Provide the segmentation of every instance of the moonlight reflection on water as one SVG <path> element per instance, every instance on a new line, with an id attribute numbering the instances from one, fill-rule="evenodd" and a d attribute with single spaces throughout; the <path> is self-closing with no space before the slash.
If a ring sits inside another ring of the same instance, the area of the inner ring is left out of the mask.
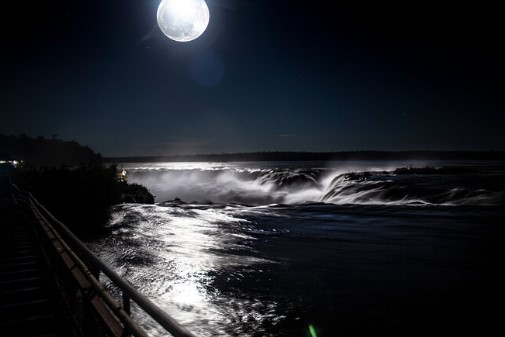
<path id="1" fill-rule="evenodd" d="M 252 272 L 259 266 L 274 262 L 257 257 L 248 243 L 255 238 L 237 232 L 235 226 L 247 225 L 247 221 L 213 209 L 194 209 L 186 210 L 175 207 L 126 205 L 115 208 L 114 218 L 110 225 L 113 231 L 111 236 L 95 244 L 96 252 L 114 268 L 192 332 L 202 336 L 230 336 L 243 332 L 239 326 L 233 327 L 234 322 L 251 321 L 252 326 L 260 327 L 265 319 L 276 319 L 271 315 L 275 308 L 275 302 L 243 298 L 230 293 L 224 294 L 215 283 L 243 277 L 243 273 Z M 147 321 L 143 322 L 151 332 L 156 331 L 156 325 Z M 229 230 L 224 230 L 222 226 L 228 226 Z"/>

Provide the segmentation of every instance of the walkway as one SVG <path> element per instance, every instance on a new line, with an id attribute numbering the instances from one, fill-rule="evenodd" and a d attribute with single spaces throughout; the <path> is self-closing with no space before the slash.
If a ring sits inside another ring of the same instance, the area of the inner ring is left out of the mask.
<path id="1" fill-rule="evenodd" d="M 50 337 L 67 336 L 73 336 L 68 328 L 67 319 L 64 314 L 63 306 L 59 299 L 58 293 L 52 287 L 51 277 L 47 274 L 36 235 L 32 225 L 33 220 L 28 218 L 19 211 L 12 198 L 4 195 L 0 199 L 0 330 L 2 335 L 7 333 L 12 336 Z"/>

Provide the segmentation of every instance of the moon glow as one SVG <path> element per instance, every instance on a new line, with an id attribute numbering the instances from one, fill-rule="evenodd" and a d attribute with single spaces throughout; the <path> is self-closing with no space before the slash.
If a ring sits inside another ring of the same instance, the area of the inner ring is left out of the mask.
<path id="1" fill-rule="evenodd" d="M 157 15 L 157 19 L 158 25 L 164 34 L 171 39 L 180 42 L 186 42 L 191 41 L 199 37 L 207 28 L 209 21 L 209 10 L 204 0 L 162 0 L 158 8 Z"/>

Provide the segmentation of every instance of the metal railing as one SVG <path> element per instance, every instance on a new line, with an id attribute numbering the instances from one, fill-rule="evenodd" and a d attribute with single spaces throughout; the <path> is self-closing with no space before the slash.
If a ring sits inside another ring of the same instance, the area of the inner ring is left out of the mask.
<path id="1" fill-rule="evenodd" d="M 132 301 L 174 337 L 196 337 L 138 291 L 102 261 L 62 223 L 51 214 L 31 193 L 20 190 L 13 185 L 15 202 L 21 202 L 28 206 L 40 225 L 41 240 L 46 240 L 46 253 L 57 276 L 57 280 L 61 289 L 65 294 L 67 306 L 79 313 L 76 318 L 78 334 L 86 337 L 104 335 L 119 337 L 124 336 L 149 337 L 146 332 L 132 317 L 130 311 Z M 99 281 L 99 277 L 102 272 L 120 291 L 122 299 L 122 305 L 104 287 Z"/>

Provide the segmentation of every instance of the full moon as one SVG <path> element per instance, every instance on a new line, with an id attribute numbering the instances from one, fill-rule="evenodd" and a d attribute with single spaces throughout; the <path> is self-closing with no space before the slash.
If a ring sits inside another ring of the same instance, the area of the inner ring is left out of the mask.
<path id="1" fill-rule="evenodd" d="M 158 8 L 157 15 L 157 22 L 162 32 L 171 39 L 180 42 L 186 42 L 191 41 L 199 37 L 207 28 L 209 21 L 209 10 L 204 0 L 162 0 Z"/>

